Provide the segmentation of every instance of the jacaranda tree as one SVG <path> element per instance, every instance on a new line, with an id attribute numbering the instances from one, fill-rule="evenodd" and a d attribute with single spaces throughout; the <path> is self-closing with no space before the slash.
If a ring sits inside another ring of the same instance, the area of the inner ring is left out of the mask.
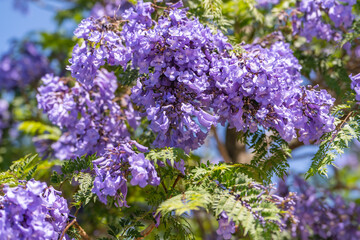
<path id="1" fill-rule="evenodd" d="M 0 62 L 0 234 L 0 239 L 269 239 L 360 239 L 360 169 L 356 158 L 360 137 L 360 0 L 203 0 L 175 1 L 111 0 L 23 1 L 13 0 L 15 8 L 26 14 L 30 3 L 51 9 L 60 4 L 54 13 L 59 31 L 35 33 L 13 43 L 10 50 L 2 55 Z M 316 145 L 317 153 L 310 152 L 312 162 L 303 176 L 291 174 L 292 150 L 303 152 Z"/>

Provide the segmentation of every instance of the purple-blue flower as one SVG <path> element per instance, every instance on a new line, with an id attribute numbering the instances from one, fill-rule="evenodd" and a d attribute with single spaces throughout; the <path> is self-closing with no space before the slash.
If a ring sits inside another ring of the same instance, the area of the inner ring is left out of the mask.
<path id="1" fill-rule="evenodd" d="M 144 153 L 136 153 L 132 148 L 136 146 L 139 151 L 146 151 L 147 149 L 134 141 L 129 141 L 127 142 L 123 142 L 117 147 L 108 149 L 103 156 L 93 161 L 96 176 L 95 178 L 93 192 L 96 193 L 100 201 L 106 204 L 108 197 L 114 198 L 116 202 L 116 206 L 120 207 L 127 206 L 126 200 L 127 192 L 127 186 L 128 176 L 131 175 L 130 185 L 137 185 L 143 188 L 148 185 L 156 186 L 160 184 L 160 179 L 157 174 L 154 163 L 145 158 Z"/>
<path id="2" fill-rule="evenodd" d="M 231 220 L 233 219 L 229 219 L 226 213 L 227 212 L 222 212 L 220 215 L 218 220 L 219 226 L 216 232 L 219 235 L 223 237 L 223 239 L 231 239 L 233 233 L 235 233 L 235 223 Z"/>
<path id="3" fill-rule="evenodd" d="M 14 187 L 5 186 L 3 190 L 5 195 L 0 197 L 0 239 L 58 239 L 66 225 L 69 213 L 67 202 L 61 195 L 61 192 L 57 191 L 52 187 L 48 187 L 45 183 L 33 180 L 29 180 L 25 185 L 21 185 Z"/>

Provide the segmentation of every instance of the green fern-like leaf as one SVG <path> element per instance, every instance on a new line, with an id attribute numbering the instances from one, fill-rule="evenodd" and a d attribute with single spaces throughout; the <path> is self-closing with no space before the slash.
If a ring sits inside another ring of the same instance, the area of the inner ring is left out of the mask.
<path id="1" fill-rule="evenodd" d="M 358 38 L 360 35 L 360 21 L 359 19 L 354 22 L 352 27 L 352 31 L 350 31 L 346 34 L 345 35 L 341 43 L 341 49 L 347 42 L 351 42 Z"/>
<path id="2" fill-rule="evenodd" d="M 215 216 L 219 216 L 224 211 L 242 230 L 244 236 L 249 236 L 253 239 L 271 239 L 274 233 L 279 230 L 278 225 L 275 223 L 280 220 L 280 209 L 271 201 L 268 193 L 264 193 L 263 190 L 257 187 L 257 183 L 242 172 L 242 164 L 232 165 L 223 164 L 211 165 L 202 164 L 198 167 L 192 169 L 186 179 L 187 190 L 183 193 L 169 199 L 160 204 L 158 211 L 166 214 L 175 213 L 175 215 L 181 215 L 191 211 L 202 209 L 213 212 Z M 264 227 L 255 216 L 261 217 L 266 223 Z"/>
<path id="3" fill-rule="evenodd" d="M 92 192 L 93 182 L 94 180 L 92 175 L 88 173 L 85 173 L 81 172 L 76 176 L 75 175 L 74 180 L 78 182 L 79 182 L 79 190 L 75 193 L 73 197 L 75 202 L 75 205 L 86 205 L 93 199 L 94 195 Z"/>
<path id="4" fill-rule="evenodd" d="M 360 136 L 360 119 L 357 115 L 353 117 L 349 117 L 346 123 L 345 120 L 336 119 L 335 123 L 339 128 L 333 133 L 329 133 L 324 136 L 320 145 L 319 149 L 313 158 L 311 166 L 306 174 L 306 179 L 318 173 L 323 176 L 327 176 L 327 165 L 333 165 L 334 160 L 340 155 L 343 154 L 345 149 L 349 148 L 351 142 L 356 139 Z"/>
<path id="5" fill-rule="evenodd" d="M 92 161 L 98 158 L 96 154 L 92 154 L 94 155 L 87 156 L 85 155 L 81 157 L 79 157 L 75 159 L 64 161 L 63 165 L 62 166 L 62 173 L 66 175 L 68 174 L 72 174 L 76 172 L 79 172 L 83 170 L 90 169 L 90 171 L 93 167 Z"/>
<path id="6" fill-rule="evenodd" d="M 253 154 L 253 157 L 250 164 L 252 167 L 251 171 L 246 172 L 252 177 L 259 181 L 265 182 L 269 182 L 274 174 L 281 178 L 286 174 L 289 167 L 288 158 L 292 157 L 291 156 L 291 151 L 289 147 L 287 142 L 281 138 L 277 132 L 269 132 L 268 134 L 263 130 L 259 130 L 251 134 L 250 132 L 238 134 L 240 139 L 249 146 Z"/>
<path id="7" fill-rule="evenodd" d="M 153 149 L 147 153 L 146 158 L 153 161 L 161 161 L 166 164 L 170 163 L 171 166 L 174 166 L 176 162 L 180 162 L 182 160 L 186 161 L 189 157 L 182 149 L 178 148 L 165 148 L 163 149 Z"/>
<path id="8" fill-rule="evenodd" d="M 31 136 L 40 135 L 38 138 L 43 139 L 47 139 L 55 141 L 59 140 L 58 139 L 61 135 L 61 130 L 56 127 L 47 125 L 41 122 L 33 121 L 24 121 L 19 125 L 18 129 Z"/>
<path id="9" fill-rule="evenodd" d="M 11 186 L 16 186 L 18 182 L 18 180 L 13 174 L 8 171 L 4 172 L 1 172 L 0 175 L 0 186 L 5 184 Z"/>
<path id="10" fill-rule="evenodd" d="M 344 153 L 344 150 L 348 148 L 351 142 L 356 139 L 359 139 L 360 135 L 360 120 L 358 106 L 355 100 L 354 101 L 355 95 L 350 93 L 349 98 L 354 100 L 348 100 L 345 104 L 337 105 L 332 109 L 332 113 L 335 117 L 335 123 L 336 129 L 332 132 L 325 134 L 321 139 L 322 141 L 317 152 L 312 159 L 312 164 L 304 177 L 308 178 L 316 174 L 319 174 L 323 176 L 327 176 L 327 165 L 334 165 L 334 160 L 339 156 Z"/>
<path id="11" fill-rule="evenodd" d="M 0 173 L 0 185 L 6 184 L 11 186 L 15 186 L 19 184 L 19 180 L 28 180 L 32 179 L 39 165 L 40 160 L 37 155 L 35 155 L 31 156 L 30 154 L 22 158 L 13 162 L 8 171 Z"/>
<path id="12" fill-rule="evenodd" d="M 161 213 L 166 214 L 172 211 L 174 211 L 176 215 L 181 215 L 187 212 L 189 212 L 193 210 L 198 210 L 202 208 L 206 209 L 207 205 L 211 202 L 211 195 L 204 191 L 188 191 L 186 192 L 178 195 L 167 200 L 160 204 L 159 209 L 158 207 L 158 212 L 163 212 Z"/>

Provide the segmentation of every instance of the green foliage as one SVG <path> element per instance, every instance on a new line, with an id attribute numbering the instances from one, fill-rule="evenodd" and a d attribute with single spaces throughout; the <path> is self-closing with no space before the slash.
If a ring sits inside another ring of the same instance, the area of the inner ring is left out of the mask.
<path id="1" fill-rule="evenodd" d="M 109 71 L 113 71 L 117 78 L 120 84 L 118 85 L 121 87 L 125 87 L 134 85 L 139 77 L 140 76 L 139 73 L 138 69 L 133 69 L 129 66 L 127 67 L 125 71 L 124 72 L 124 68 L 121 66 L 114 66 L 106 65 L 106 67 Z"/>
<path id="2" fill-rule="evenodd" d="M 139 228 L 145 226 L 138 219 L 131 215 L 130 217 L 126 218 L 122 218 L 115 224 L 109 224 L 108 227 L 109 228 L 107 232 L 111 237 L 112 238 L 99 238 L 103 240 L 108 239 L 114 239 L 118 240 L 133 239 L 138 238 L 142 236 L 139 230 Z"/>
<path id="3" fill-rule="evenodd" d="M 344 99 L 345 95 L 350 89 L 350 83 L 351 81 L 348 75 L 348 71 L 347 69 L 346 62 L 342 61 L 343 55 L 343 50 L 340 48 L 331 47 L 327 46 L 327 43 L 322 41 L 318 40 L 317 44 L 311 46 L 312 50 L 304 51 L 300 49 L 295 49 L 294 54 L 302 67 L 301 73 L 311 81 L 314 85 L 320 83 L 328 89 L 336 99 Z M 322 50 L 329 47 L 329 52 L 325 53 Z M 314 77 L 314 73 L 316 73 L 316 77 Z"/>
<path id="4" fill-rule="evenodd" d="M 169 215 L 165 215 L 162 219 L 162 222 L 165 227 L 165 230 L 163 235 L 161 239 L 158 235 L 158 239 L 180 240 L 193 240 L 195 239 L 194 235 L 192 231 L 192 228 L 189 222 L 184 217 L 173 215 L 167 214 Z"/>
<path id="5" fill-rule="evenodd" d="M 158 160 L 164 162 L 162 163 L 166 164 L 170 163 L 171 166 L 174 166 L 175 162 L 179 162 L 182 160 L 186 161 L 189 157 L 182 149 L 178 148 L 173 148 L 167 147 L 169 148 L 159 149 L 152 149 L 146 154 L 146 158 L 155 162 Z"/>
<path id="6" fill-rule="evenodd" d="M 84 17 L 84 12 L 85 12 L 91 9 L 94 5 L 96 1 L 97 0 L 72 0 L 71 3 L 72 3 L 69 7 L 60 9 L 59 8 L 56 12 L 55 18 L 54 19 L 58 25 L 62 25 L 65 22 L 69 20 L 76 21 L 74 22 L 79 23 Z"/>
<path id="7" fill-rule="evenodd" d="M 27 134 L 32 136 L 39 135 L 38 138 L 41 139 L 46 139 L 50 140 L 57 141 L 58 139 L 61 135 L 61 130 L 56 127 L 47 125 L 41 122 L 35 121 L 24 121 L 19 125 L 18 130 L 22 131 Z"/>
<path id="8" fill-rule="evenodd" d="M 81 157 L 77 157 L 76 159 L 64 161 L 64 162 L 61 169 L 62 173 L 66 175 L 70 175 L 81 171 L 84 170 L 88 169 L 92 170 L 93 166 L 92 161 L 98 158 L 96 154 L 95 154 L 87 156 L 85 155 Z"/>
<path id="9" fill-rule="evenodd" d="M 255 0 L 243 0 L 243 2 L 247 4 L 248 9 L 254 18 L 261 23 L 265 22 L 264 21 L 264 16 L 258 9 L 257 7 L 256 9 L 257 1 Z"/>
<path id="10" fill-rule="evenodd" d="M 96 154 L 92 155 L 79 157 L 72 160 L 63 161 L 61 169 L 61 174 L 54 171 L 50 179 L 53 184 L 58 184 L 62 185 L 64 182 L 73 180 L 79 183 L 79 188 L 73 196 L 74 201 L 73 204 L 74 206 L 79 207 L 83 205 L 87 205 L 95 196 L 91 191 L 93 187 L 94 177 L 92 174 L 82 171 L 87 170 L 92 170 L 93 168 L 92 161 L 97 158 Z"/>
<path id="11" fill-rule="evenodd" d="M 79 189 L 73 196 L 74 201 L 75 201 L 74 205 L 76 206 L 87 205 L 94 197 L 94 193 L 91 191 L 93 187 L 94 177 L 90 174 L 81 172 L 75 176 L 73 179 L 79 183 Z"/>
<path id="12" fill-rule="evenodd" d="M 181 215 L 187 212 L 195 210 L 199 210 L 201 208 L 207 209 L 207 205 L 211 203 L 211 199 L 212 197 L 208 192 L 199 190 L 201 191 L 187 191 L 184 193 L 171 198 L 171 199 L 167 200 L 162 203 L 158 209 L 158 211 L 160 211 L 164 213 L 169 213 L 172 211 L 174 211 L 176 215 Z"/>
<path id="13" fill-rule="evenodd" d="M 78 231 L 74 226 L 71 226 L 66 232 L 66 233 L 70 238 L 71 239 L 81 240 L 82 239 L 81 236 Z"/>
<path id="14" fill-rule="evenodd" d="M 67 179 L 72 179 L 75 177 L 80 177 L 80 174 L 81 176 L 83 170 L 92 170 L 93 168 L 92 161 L 98 158 L 96 154 L 93 154 L 93 155 L 78 157 L 76 159 L 70 160 L 62 161 L 61 171 L 61 175 L 60 176 L 57 172 L 53 172 L 51 179 L 52 182 L 58 184 L 62 181 L 66 180 Z"/>
<path id="15" fill-rule="evenodd" d="M 253 157 L 250 164 L 255 171 L 251 173 L 247 172 L 252 178 L 265 182 L 269 182 L 274 174 L 282 179 L 286 174 L 289 167 L 288 158 L 291 157 L 291 150 L 288 145 L 288 143 L 279 136 L 277 132 L 267 132 L 267 133 L 263 130 L 259 130 L 253 133 L 248 132 L 244 133 L 240 133 L 239 138 L 242 142 L 246 143 L 252 151 Z"/>
<path id="16" fill-rule="evenodd" d="M 223 16 L 222 11 L 223 1 L 221 0 L 189 0 L 188 3 L 190 7 L 190 12 L 194 14 L 195 16 L 199 17 L 200 21 L 204 23 L 208 26 L 214 31 L 216 31 L 219 29 L 225 32 L 227 31 L 227 30 L 231 25 L 230 21 Z"/>
<path id="17" fill-rule="evenodd" d="M 345 35 L 342 41 L 341 42 L 341 48 L 348 42 L 352 42 L 360 36 L 360 19 L 358 19 L 353 22 L 353 23 L 351 31 L 350 31 L 347 33 Z"/>
<path id="18" fill-rule="evenodd" d="M 263 190 L 256 187 L 257 183 L 241 172 L 241 168 L 238 166 L 222 164 L 216 165 L 209 165 L 201 164 L 201 166 L 193 169 L 186 179 L 186 191 L 163 202 L 159 207 L 157 211 L 163 214 L 170 214 L 173 212 L 177 215 L 181 215 L 188 212 L 202 208 L 208 211 L 212 210 L 217 217 L 224 211 L 238 225 L 243 229 L 243 235 L 248 236 L 254 239 L 270 239 L 272 235 L 279 230 L 275 222 L 280 220 L 280 211 L 270 199 L 269 193 L 261 194 Z M 257 218 L 254 218 L 258 214 L 265 219 L 266 227 L 262 226 Z"/>
<path id="19" fill-rule="evenodd" d="M 336 128 L 335 131 L 329 133 L 322 137 L 322 141 L 317 152 L 313 158 L 311 166 L 306 174 L 306 179 L 318 173 L 319 175 L 327 176 L 327 165 L 334 165 L 334 160 L 339 156 L 344 153 L 345 149 L 349 148 L 351 142 L 356 139 L 359 139 L 360 133 L 360 118 L 357 110 L 353 110 L 354 103 L 349 102 L 349 104 L 343 104 L 338 106 L 333 110 L 333 114 L 336 116 L 335 121 Z"/>
<path id="20" fill-rule="evenodd" d="M 59 63 L 59 69 L 65 69 L 68 63 L 68 59 L 71 55 L 71 50 L 72 50 L 74 46 L 74 42 L 71 37 L 59 32 L 50 33 L 48 32 L 42 32 L 41 35 L 40 43 L 41 43 L 43 49 L 50 52 L 51 53 L 47 56 L 50 62 L 51 61 L 55 61 L 58 65 Z"/>
<path id="21" fill-rule="evenodd" d="M 13 162 L 8 171 L 2 172 L 0 174 L 0 185 L 7 184 L 11 186 L 14 186 L 19 184 L 18 180 L 28 180 L 32 179 L 37 169 L 38 165 L 39 159 L 36 155 L 30 156 L 30 154 L 26 156 L 25 157 Z"/>

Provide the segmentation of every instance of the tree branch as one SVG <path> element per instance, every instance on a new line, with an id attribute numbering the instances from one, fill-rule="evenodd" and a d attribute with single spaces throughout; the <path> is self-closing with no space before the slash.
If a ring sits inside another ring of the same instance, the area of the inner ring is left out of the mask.
<path id="1" fill-rule="evenodd" d="M 151 223 L 146 229 L 141 232 L 142 237 L 135 238 L 137 239 L 135 240 L 140 240 L 145 238 L 147 236 L 152 232 L 156 225 L 155 223 Z"/>
<path id="2" fill-rule="evenodd" d="M 82 239 L 86 240 L 90 240 L 90 238 L 82 227 L 75 221 L 74 226 L 75 224 L 75 226 L 79 232 L 79 233 L 82 238 Z"/>
<path id="3" fill-rule="evenodd" d="M 76 221 L 76 219 L 73 219 L 64 229 L 62 232 L 62 233 L 59 239 L 62 240 L 64 237 L 66 232 Z"/>
<path id="4" fill-rule="evenodd" d="M 142 237 L 135 238 L 137 239 L 135 240 L 140 240 L 145 238 L 147 236 L 152 232 L 156 225 L 154 222 L 152 223 L 145 229 L 141 232 Z M 175 187 L 178 182 L 183 176 L 182 174 L 178 174 L 178 175 L 174 182 L 172 186 L 172 188 L 176 188 Z M 170 195 L 168 198 L 169 198 L 172 196 Z"/>
<path id="5" fill-rule="evenodd" d="M 232 163 L 231 159 L 224 145 L 219 138 L 216 130 L 216 127 L 212 126 L 211 130 L 212 130 L 214 137 L 217 143 L 218 149 L 221 155 L 226 163 Z"/>
<path id="6" fill-rule="evenodd" d="M 79 233 L 82 238 L 82 239 L 86 240 L 90 240 L 90 238 L 81 226 L 77 223 L 76 219 L 73 219 L 64 229 L 62 232 L 62 233 L 59 239 L 62 240 L 64 238 L 65 234 L 73 224 L 76 229 L 77 227 L 77 229 Z"/>

